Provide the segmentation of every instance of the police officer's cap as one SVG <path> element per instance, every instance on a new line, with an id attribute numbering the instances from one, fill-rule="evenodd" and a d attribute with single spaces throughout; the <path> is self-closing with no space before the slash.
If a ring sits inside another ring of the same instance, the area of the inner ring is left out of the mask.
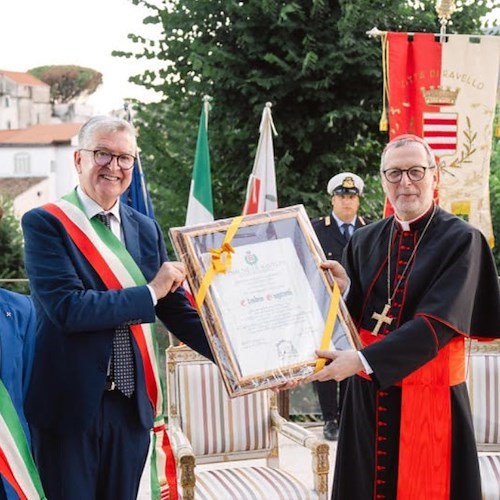
<path id="1" fill-rule="evenodd" d="M 349 172 L 345 172 L 336 175 L 330 179 L 327 186 L 327 190 L 328 194 L 332 195 L 337 194 L 362 194 L 364 186 L 364 182 L 360 177 L 355 174 Z"/>

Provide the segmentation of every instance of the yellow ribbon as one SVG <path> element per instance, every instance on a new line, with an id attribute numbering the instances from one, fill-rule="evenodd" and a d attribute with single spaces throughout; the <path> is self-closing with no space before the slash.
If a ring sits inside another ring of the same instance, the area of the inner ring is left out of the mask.
<path id="1" fill-rule="evenodd" d="M 204 276 L 199 289 L 195 297 L 195 300 L 198 308 L 200 311 L 203 304 L 210 285 L 215 275 L 219 273 L 224 273 L 231 268 L 232 255 L 235 251 L 230 243 L 237 231 L 244 216 L 239 216 L 234 218 L 229 227 L 220 248 L 212 249 L 209 250 L 211 254 L 211 264 Z"/>
<path id="2" fill-rule="evenodd" d="M 340 289 L 335 281 L 332 293 L 330 304 L 326 321 L 323 334 L 320 345 L 320 350 L 328 350 L 330 345 L 334 326 L 335 322 L 338 312 L 340 300 Z M 327 359 L 325 358 L 318 358 L 315 365 L 314 374 L 320 370 L 325 366 Z"/>
<path id="3" fill-rule="evenodd" d="M 232 253 L 234 253 L 234 249 L 229 243 L 225 242 L 220 248 L 216 249 L 210 249 L 211 257 L 211 263 L 213 270 L 217 273 L 224 273 L 231 268 Z"/>

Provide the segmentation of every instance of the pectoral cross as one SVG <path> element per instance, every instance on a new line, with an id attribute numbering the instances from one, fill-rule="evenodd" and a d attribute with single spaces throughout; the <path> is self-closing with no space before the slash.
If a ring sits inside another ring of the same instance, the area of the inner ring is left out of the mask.
<path id="1" fill-rule="evenodd" d="M 374 328 L 372 334 L 376 336 L 379 332 L 380 329 L 382 325 L 382 323 L 387 323 L 385 324 L 390 325 L 392 323 L 393 319 L 392 317 L 388 317 L 387 314 L 391 306 L 388 302 L 384 307 L 382 312 L 377 314 L 375 311 L 372 315 L 372 319 L 378 320 Z"/>

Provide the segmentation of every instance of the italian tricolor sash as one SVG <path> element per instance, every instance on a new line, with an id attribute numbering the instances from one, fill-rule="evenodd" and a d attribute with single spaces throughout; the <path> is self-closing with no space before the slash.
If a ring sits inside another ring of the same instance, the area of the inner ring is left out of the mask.
<path id="1" fill-rule="evenodd" d="M 0 381 L 0 473 L 9 483 L 14 489 L 21 500 L 25 500 L 46 499 L 39 476 L 32 457 L 27 439 L 16 411 L 9 394 L 3 383 Z"/>
<path id="2" fill-rule="evenodd" d="M 43 208 L 59 219 L 75 244 L 109 289 L 118 289 L 147 284 L 143 274 L 122 242 L 118 239 L 97 220 L 89 220 L 84 212 L 75 190 L 57 202 L 46 204 Z M 151 491 L 153 499 L 172 500 L 178 499 L 175 464 L 167 433 L 164 417 L 164 406 L 163 391 L 157 361 L 157 349 L 153 324 L 130 325 L 131 331 L 140 351 L 145 377 L 147 394 L 154 410 L 155 417 L 150 448 L 151 452 Z"/>

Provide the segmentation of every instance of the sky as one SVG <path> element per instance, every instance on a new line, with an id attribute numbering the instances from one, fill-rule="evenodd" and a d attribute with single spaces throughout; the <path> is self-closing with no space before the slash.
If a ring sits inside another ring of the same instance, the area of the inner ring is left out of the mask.
<path id="1" fill-rule="evenodd" d="M 131 0 L 86 0 L 82 2 L 63 0 L 7 0 L 2 3 L 0 22 L 0 69 L 24 72 L 31 68 L 44 65 L 76 65 L 91 68 L 103 74 L 103 83 L 88 101 L 93 107 L 95 113 L 107 113 L 122 106 L 125 98 L 130 97 L 149 102 L 159 99 L 154 93 L 146 91 L 143 87 L 127 82 L 130 76 L 141 73 L 153 64 L 149 61 L 137 61 L 130 59 L 112 57 L 111 52 L 115 50 L 134 50 L 134 44 L 126 37 L 130 33 L 153 36 L 159 28 L 143 24 L 142 19 L 152 12 L 144 7 L 133 5 Z"/>
<path id="2" fill-rule="evenodd" d="M 155 62 L 112 57 L 110 53 L 114 50 L 133 50 L 135 45 L 126 37 L 130 33 L 155 36 L 160 27 L 143 24 L 142 19 L 151 12 L 143 6 L 132 5 L 132 0 L 87 0 L 80 2 L 73 0 L 3 0 L 0 21 L 0 69 L 24 72 L 33 67 L 45 65 L 63 65 L 72 64 L 91 68 L 103 74 L 103 85 L 88 99 L 95 113 L 105 113 L 122 107 L 125 98 L 132 97 L 147 102 L 155 101 L 159 96 L 127 81 L 130 76 L 144 72 L 148 68 L 154 69 Z"/>

